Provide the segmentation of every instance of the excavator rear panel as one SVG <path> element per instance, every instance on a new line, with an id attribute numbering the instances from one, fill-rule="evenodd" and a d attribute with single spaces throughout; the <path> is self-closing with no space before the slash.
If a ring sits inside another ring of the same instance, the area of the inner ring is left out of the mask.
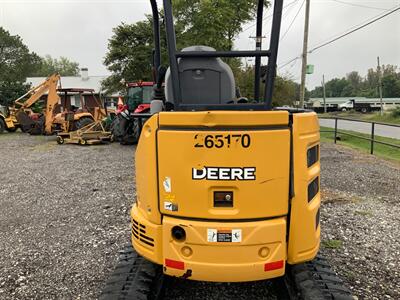
<path id="1" fill-rule="evenodd" d="M 315 113 L 304 113 L 292 114 L 286 111 L 241 112 L 205 111 L 201 112 L 169 112 L 156 114 L 145 124 L 136 153 L 137 201 L 132 210 L 132 243 L 137 252 L 149 260 L 164 266 L 164 274 L 198 280 L 227 282 L 259 280 L 283 276 L 286 262 L 297 263 L 313 259 L 318 251 L 320 234 L 319 221 L 319 127 Z M 178 228 L 183 229 L 185 235 L 181 239 L 173 232 Z M 152 185 L 159 187 L 150 191 Z"/>

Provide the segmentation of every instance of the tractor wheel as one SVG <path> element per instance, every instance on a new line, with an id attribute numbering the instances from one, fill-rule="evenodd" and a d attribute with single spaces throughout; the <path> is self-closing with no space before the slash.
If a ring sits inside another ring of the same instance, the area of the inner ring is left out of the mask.
<path id="1" fill-rule="evenodd" d="M 108 280 L 99 298 L 101 300 L 112 300 L 117 299 L 122 300 L 135 299 L 139 300 L 152 299 L 159 299 L 162 297 L 163 289 L 164 276 L 162 272 L 162 267 L 152 263 L 139 256 L 130 244 L 124 250 L 120 251 L 120 255 L 118 263 L 113 273 Z"/>
<path id="2" fill-rule="evenodd" d="M 140 122 L 143 120 L 135 119 L 133 121 L 133 138 L 134 144 L 137 144 L 139 140 L 141 132 Z"/>
<path id="3" fill-rule="evenodd" d="M 110 130 L 114 138 L 114 141 L 120 142 L 121 141 L 123 136 L 123 132 L 121 126 L 121 118 L 120 116 L 116 116 L 113 121 L 111 125 L 111 129 Z"/>
<path id="4" fill-rule="evenodd" d="M 17 127 L 13 127 L 11 128 L 6 128 L 7 131 L 11 133 L 15 132 L 17 129 Z"/>
<path id="5" fill-rule="evenodd" d="M 63 145 L 65 142 L 64 138 L 60 136 L 57 136 L 57 142 L 59 145 Z"/>
<path id="6" fill-rule="evenodd" d="M 30 128 L 29 128 L 26 126 L 21 126 L 20 124 L 20 128 L 23 133 L 29 133 Z"/>
<path id="7" fill-rule="evenodd" d="M 74 125 L 75 129 L 76 130 L 80 129 L 94 122 L 92 118 L 88 117 L 83 117 L 79 119 L 80 120 L 75 121 Z"/>
<path id="8" fill-rule="evenodd" d="M 0 120 L 0 134 L 3 133 L 6 128 L 6 125 L 3 119 L 1 117 Z"/>
<path id="9" fill-rule="evenodd" d="M 306 300 L 320 300 L 329 299 L 352 300 L 353 298 L 349 289 L 345 287 L 337 275 L 330 267 L 327 261 L 318 255 L 313 261 L 289 267 L 289 275 L 296 291 L 299 299 Z"/>
<path id="10" fill-rule="evenodd" d="M 44 115 L 40 115 L 40 116 L 37 121 L 34 121 L 31 125 L 31 127 L 29 131 L 28 131 L 30 135 L 41 135 L 45 133 L 45 119 Z"/>

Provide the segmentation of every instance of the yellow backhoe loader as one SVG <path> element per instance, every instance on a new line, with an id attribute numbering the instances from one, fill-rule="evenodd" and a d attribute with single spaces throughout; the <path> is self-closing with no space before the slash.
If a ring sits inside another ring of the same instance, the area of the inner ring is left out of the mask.
<path id="1" fill-rule="evenodd" d="M 67 132 L 78 129 L 94 122 L 94 116 L 89 112 L 79 112 L 67 110 L 56 113 L 58 107 L 61 107 L 61 100 L 58 94 L 58 87 L 60 79 L 60 74 L 53 74 L 38 86 L 34 87 L 15 101 L 16 113 L 16 117 L 23 131 L 28 132 L 31 134 L 45 134 L 50 135 L 59 132 Z M 42 96 L 46 94 L 47 92 L 47 98 L 45 107 L 42 114 L 34 114 L 31 109 L 33 105 L 39 102 Z"/>
<path id="2" fill-rule="evenodd" d="M 210 47 L 194 46 L 177 51 L 171 0 L 163 0 L 166 32 L 170 66 L 165 76 L 165 102 L 162 98 L 151 101 L 152 115 L 144 125 L 135 154 L 136 182 L 136 200 L 131 211 L 131 245 L 123 251 L 117 268 L 108 281 L 99 299 L 146 299 L 161 296 L 163 278 L 176 277 L 190 280 L 220 282 L 243 282 L 282 278 L 294 299 L 352 299 L 351 295 L 325 261 L 317 256 L 320 244 L 320 139 L 318 118 L 315 113 L 299 109 L 273 108 L 272 103 L 283 1 L 275 0 L 269 50 L 261 50 L 264 0 L 258 0 L 257 23 L 257 48 L 253 51 L 216 51 Z M 238 99 L 235 94 L 235 81 L 232 70 L 220 57 L 255 57 L 255 92 L 253 103 Z M 156 66 L 160 66 L 159 28 L 157 2 L 152 0 Z M 261 70 L 261 57 L 269 57 L 265 79 L 265 94 L 260 98 Z M 247 299 L 256 299 L 251 295 L 242 295 Z"/>

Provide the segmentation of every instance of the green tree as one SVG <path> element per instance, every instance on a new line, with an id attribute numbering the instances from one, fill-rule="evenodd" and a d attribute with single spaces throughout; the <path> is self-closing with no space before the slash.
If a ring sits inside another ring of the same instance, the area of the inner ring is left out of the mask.
<path id="1" fill-rule="evenodd" d="M 342 95 L 345 96 L 353 96 L 359 94 L 361 87 L 361 86 L 363 79 L 359 74 L 357 71 L 353 71 L 349 73 L 348 73 L 346 77 L 347 82 L 349 83 L 344 89 L 344 91 L 342 91 Z"/>
<path id="2" fill-rule="evenodd" d="M 131 24 L 122 23 L 113 29 L 113 35 L 109 41 L 108 47 L 108 51 L 104 59 L 104 63 L 112 74 L 103 83 L 106 89 L 110 91 L 124 90 L 123 82 L 130 82 L 138 80 L 143 80 L 148 81 L 152 80 L 152 51 L 154 47 L 152 20 L 149 15 L 146 20 Z M 162 48 L 165 49 L 165 44 L 164 42 Z"/>
<path id="3" fill-rule="evenodd" d="M 276 106 L 284 106 L 282 105 L 294 106 L 295 101 L 298 101 L 300 97 L 299 93 L 300 91 L 300 85 L 289 78 L 285 77 L 277 76 L 275 83 L 274 89 L 273 100 L 273 105 Z"/>
<path id="4" fill-rule="evenodd" d="M 0 100 L 0 104 L 5 105 L 9 105 L 16 97 L 14 96 L 24 94 L 28 88 L 24 83 L 26 78 L 34 73 L 40 65 L 41 61 L 40 57 L 36 54 L 29 51 L 28 47 L 23 42 L 21 38 L 17 35 L 13 36 L 7 31 L 4 28 L 0 27 Z"/>
<path id="5" fill-rule="evenodd" d="M 36 76 L 47 77 L 54 73 L 58 73 L 62 76 L 79 76 L 79 64 L 76 62 L 70 61 L 67 57 L 53 58 L 49 55 L 47 55 L 41 59 L 40 66 L 34 75 Z"/>
<path id="6" fill-rule="evenodd" d="M 222 0 L 188 0 L 173 0 L 174 13 L 176 20 L 177 47 L 180 49 L 192 45 L 205 45 L 213 47 L 219 50 L 229 50 L 233 48 L 233 41 L 242 29 L 242 25 L 253 19 L 256 13 L 257 0 L 238 0 L 234 1 Z M 139 80 L 152 80 L 151 72 L 152 62 L 153 39 L 152 20 L 151 16 L 147 16 L 146 20 L 131 24 L 122 23 L 113 29 L 113 35 L 109 41 L 108 48 L 104 63 L 112 75 L 103 82 L 103 86 L 109 91 L 124 90 L 123 82 Z M 165 51 L 166 45 L 165 31 L 162 27 L 161 32 L 162 36 L 161 41 L 163 51 L 163 63 L 168 64 L 167 56 Z M 226 61 L 235 69 L 240 67 L 240 60 L 232 59 Z"/>
<path id="7" fill-rule="evenodd" d="M 280 106 L 287 105 L 294 106 L 295 101 L 298 101 L 300 88 L 299 84 L 293 81 L 291 78 L 282 76 L 277 76 L 275 81 L 273 97 L 273 106 Z M 247 66 L 236 71 L 235 74 L 236 83 L 240 90 L 242 96 L 247 98 L 251 101 L 254 97 L 254 66 Z M 261 84 L 261 96 L 264 92 L 265 83 L 263 81 Z"/>
<path id="8" fill-rule="evenodd" d="M 206 1 L 202 0 L 174 0 L 174 14 L 176 18 L 176 22 L 178 41 L 178 46 L 181 48 L 192 45 L 205 45 L 213 47 L 219 50 L 232 50 L 235 37 L 242 31 L 242 25 L 254 19 L 256 15 L 258 1 L 252 0 L 210 0 Z M 265 4 L 267 8 L 269 4 L 268 0 Z"/>
<path id="9" fill-rule="evenodd" d="M 379 97 L 378 89 L 379 83 L 379 75 L 377 70 L 370 68 L 365 77 L 360 76 L 358 72 L 354 71 L 347 74 L 346 78 L 334 78 L 326 83 L 326 93 L 327 97 L 361 97 L 374 98 Z M 382 76 L 383 96 L 388 98 L 395 97 L 400 97 L 400 73 L 397 66 L 391 65 L 383 65 L 381 72 Z M 311 97 L 322 97 L 322 87 L 316 87 L 311 93 Z"/>
<path id="10" fill-rule="evenodd" d="M 400 82 L 399 77 L 394 74 L 383 75 L 382 82 L 383 87 L 382 91 L 383 97 L 388 98 L 400 97 Z"/>
<path id="11" fill-rule="evenodd" d="M 323 96 L 323 88 L 322 86 L 318 86 L 313 89 L 315 90 L 310 91 L 310 97 L 313 98 L 322 98 Z"/>

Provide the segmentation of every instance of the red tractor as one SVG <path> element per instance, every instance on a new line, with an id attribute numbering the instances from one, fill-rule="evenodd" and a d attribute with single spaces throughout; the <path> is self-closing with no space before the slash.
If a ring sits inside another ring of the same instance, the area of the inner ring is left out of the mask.
<path id="1" fill-rule="evenodd" d="M 117 115 L 112 125 L 112 132 L 115 140 L 120 142 L 122 144 L 136 144 L 140 136 L 141 126 L 140 119 L 133 117 L 134 114 L 146 114 L 150 112 L 150 104 L 152 97 L 154 82 L 146 82 L 140 81 L 127 84 L 127 94 L 124 102 L 118 104 Z"/>

